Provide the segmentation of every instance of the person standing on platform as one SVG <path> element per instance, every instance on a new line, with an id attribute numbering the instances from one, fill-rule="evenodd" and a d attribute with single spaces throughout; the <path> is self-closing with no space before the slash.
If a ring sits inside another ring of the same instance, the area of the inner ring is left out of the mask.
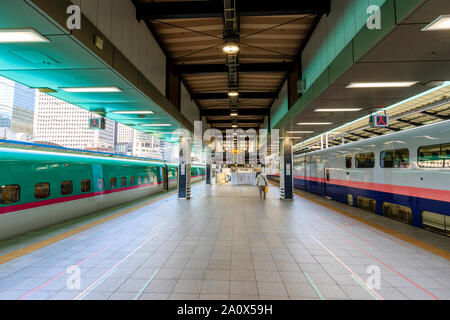
<path id="1" fill-rule="evenodd" d="M 256 181 L 256 185 L 258 186 L 259 190 L 260 197 L 262 198 L 264 194 L 264 199 L 266 199 L 266 188 L 268 187 L 268 183 L 267 179 L 261 172 L 257 172 Z"/>

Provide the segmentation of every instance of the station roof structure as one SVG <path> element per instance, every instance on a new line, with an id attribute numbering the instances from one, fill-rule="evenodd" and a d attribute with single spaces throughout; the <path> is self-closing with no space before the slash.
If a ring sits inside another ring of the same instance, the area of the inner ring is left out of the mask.
<path id="1" fill-rule="evenodd" d="M 234 121 L 241 129 L 262 128 L 266 117 L 270 115 L 270 109 L 290 71 L 299 60 L 301 52 L 322 15 L 330 11 L 330 1 L 261 1 L 255 2 L 243 1 L 157 1 L 135 0 L 138 18 L 144 20 L 173 63 L 189 89 L 192 97 L 196 102 L 210 126 L 222 130 L 231 129 Z M 230 116 L 230 99 L 227 93 L 231 90 L 229 61 L 222 49 L 227 40 L 227 34 L 234 35 L 240 49 L 236 61 L 236 89 L 239 93 L 238 117 Z M 228 11 L 235 26 L 231 31 L 227 26 Z"/>
<path id="2" fill-rule="evenodd" d="M 86 1 L 19 0 L 0 2 L 0 31 L 32 29 L 44 41 L 0 43 L 0 75 L 34 88 L 40 88 L 51 95 L 145 132 L 167 139 L 175 129 L 184 128 L 192 132 L 194 118 L 222 131 L 233 128 L 281 130 L 281 135 L 302 142 L 442 85 L 450 76 L 449 30 L 445 27 L 450 11 L 450 2 L 435 0 L 379 0 L 375 1 L 341 0 L 290 1 L 196 0 L 158 0 Z M 67 26 L 67 8 L 73 4 L 80 5 L 83 24 L 80 30 L 69 30 Z M 413 125 L 421 119 L 401 118 L 392 124 L 392 130 L 366 130 L 359 134 L 365 137 L 401 129 L 400 121 Z M 449 116 L 443 108 L 422 112 L 420 116 L 444 121 Z M 195 102 L 195 111 L 180 108 L 181 87 L 186 89 L 189 99 Z M 105 92 L 80 92 L 80 88 L 102 88 Z M 164 56 L 156 62 L 157 51 L 150 42 L 155 43 Z"/>

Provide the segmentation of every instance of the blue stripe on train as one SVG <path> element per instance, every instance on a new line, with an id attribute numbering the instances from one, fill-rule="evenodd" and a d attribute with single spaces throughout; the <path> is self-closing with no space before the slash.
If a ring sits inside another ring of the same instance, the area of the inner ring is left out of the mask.
<path id="1" fill-rule="evenodd" d="M 382 208 L 383 202 L 387 202 L 408 207 L 412 209 L 412 225 L 422 228 L 421 213 L 425 210 L 446 215 L 450 215 L 450 203 L 448 202 L 416 197 L 400 195 L 391 193 L 344 186 L 326 183 L 326 194 L 324 183 L 320 182 L 311 181 L 303 179 L 294 178 L 294 187 L 303 190 L 323 196 L 327 196 L 337 201 L 347 204 L 347 195 L 349 194 L 353 195 L 353 206 L 356 206 L 356 197 L 360 196 L 376 200 L 376 213 L 382 215 Z M 272 178 L 280 178 L 277 176 L 271 177 Z"/>

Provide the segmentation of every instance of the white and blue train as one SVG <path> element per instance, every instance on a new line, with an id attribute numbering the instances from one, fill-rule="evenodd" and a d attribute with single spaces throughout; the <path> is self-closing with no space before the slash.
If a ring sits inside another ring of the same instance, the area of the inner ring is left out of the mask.
<path id="1" fill-rule="evenodd" d="M 450 235 L 450 120 L 439 123 L 355 142 L 306 153 L 297 153 L 294 149 L 294 186 L 299 189 L 326 197 L 419 227 Z M 268 168 L 268 177 L 277 181 L 279 174 Z"/>

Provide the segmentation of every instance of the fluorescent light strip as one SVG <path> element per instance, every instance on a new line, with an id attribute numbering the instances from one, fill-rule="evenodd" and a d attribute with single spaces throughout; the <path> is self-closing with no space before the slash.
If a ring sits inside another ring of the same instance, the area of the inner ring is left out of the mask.
<path id="1" fill-rule="evenodd" d="M 419 82 L 417 81 L 412 81 L 410 82 L 353 82 L 349 84 L 346 88 L 391 88 L 406 87 L 410 87 Z"/>
<path id="2" fill-rule="evenodd" d="M 445 81 L 441 86 L 433 88 L 427 91 L 423 92 L 411 97 L 396 103 L 383 109 L 380 109 L 379 112 L 382 112 L 387 111 L 400 105 L 414 100 L 431 93 L 435 91 L 437 91 L 447 87 L 450 86 L 450 81 Z M 359 122 L 365 119 L 370 117 L 370 115 L 367 115 L 347 123 L 329 131 L 322 134 L 332 134 L 339 130 L 348 126 Z M 294 148 L 302 145 L 308 144 L 306 143 L 311 142 L 320 137 L 320 134 L 309 139 L 297 144 L 292 147 Z"/>
<path id="3" fill-rule="evenodd" d="M 144 114 L 154 114 L 154 112 L 152 111 L 114 111 L 111 113 L 118 114 L 128 115 L 137 114 L 135 115 Z"/>
<path id="4" fill-rule="evenodd" d="M 362 110 L 362 108 L 319 108 L 314 110 L 316 112 L 354 112 Z"/>
<path id="5" fill-rule="evenodd" d="M 441 15 L 436 19 L 420 31 L 433 31 L 450 30 L 450 15 Z"/>
<path id="6" fill-rule="evenodd" d="M 297 123 L 297 125 L 329 125 L 333 123 L 330 122 L 315 122 L 317 123 L 311 122 L 299 122 L 301 123 Z"/>
<path id="7" fill-rule="evenodd" d="M 173 125 L 171 124 L 143 124 L 140 126 L 151 127 L 168 127 Z"/>
<path id="8" fill-rule="evenodd" d="M 75 87 L 71 88 L 60 88 L 64 91 L 72 93 L 103 93 L 118 92 L 122 92 L 122 89 L 121 89 L 117 87 Z"/>
<path id="9" fill-rule="evenodd" d="M 287 134 L 305 134 L 314 133 L 314 131 L 286 131 Z"/>
<path id="10" fill-rule="evenodd" d="M 45 37 L 35 30 L 33 29 L 2 29 L 0 32 L 0 43 L 21 43 L 44 42 L 50 42 L 50 40 Z"/>

